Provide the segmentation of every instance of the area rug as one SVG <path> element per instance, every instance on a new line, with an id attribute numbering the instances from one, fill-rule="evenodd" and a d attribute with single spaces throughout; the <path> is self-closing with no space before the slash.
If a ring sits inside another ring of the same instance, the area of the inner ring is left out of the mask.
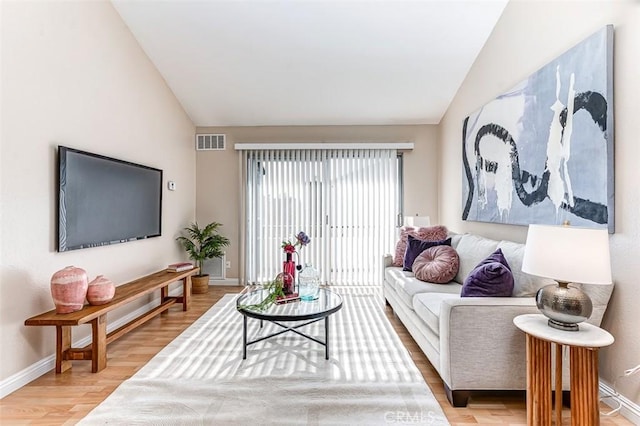
<path id="1" fill-rule="evenodd" d="M 357 290 L 335 290 L 343 296 L 343 308 L 330 317 L 331 334 L 330 359 L 325 361 L 323 346 L 289 332 L 248 347 L 247 360 L 242 359 L 242 315 L 236 311 L 236 295 L 226 295 L 131 378 L 122 383 L 109 397 L 86 416 L 79 425 L 115 424 L 138 425 L 362 425 L 407 424 L 449 425 L 443 412 L 402 343 L 385 316 L 380 296 L 373 291 Z M 258 320 L 249 319 L 249 334 L 252 339 L 279 329 L 267 322 L 261 330 Z M 304 328 L 310 334 L 324 340 L 324 322 L 320 321 Z"/>

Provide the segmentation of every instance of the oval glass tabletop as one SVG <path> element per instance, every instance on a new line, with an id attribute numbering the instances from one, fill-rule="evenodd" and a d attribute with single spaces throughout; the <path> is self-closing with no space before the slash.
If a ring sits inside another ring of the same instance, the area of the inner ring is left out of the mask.
<path id="1" fill-rule="evenodd" d="M 319 318 L 327 316 L 339 310 L 342 306 L 342 299 L 340 295 L 326 288 L 320 288 L 318 294 L 318 298 L 312 301 L 304 301 L 298 300 L 280 304 L 274 303 L 262 311 L 250 305 L 256 305 L 263 301 L 268 295 L 268 291 L 260 287 L 239 296 L 237 300 L 237 307 L 240 312 L 247 316 L 259 319 L 282 321 L 292 321 Z"/>

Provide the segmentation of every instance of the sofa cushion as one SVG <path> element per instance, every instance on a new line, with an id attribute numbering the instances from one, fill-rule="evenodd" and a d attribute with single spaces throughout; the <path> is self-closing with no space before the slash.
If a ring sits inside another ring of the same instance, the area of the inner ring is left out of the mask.
<path id="1" fill-rule="evenodd" d="M 498 248 L 495 252 L 482 261 L 478 265 L 469 275 L 465 280 L 461 292 L 461 297 L 510 297 L 512 293 L 514 285 L 514 279 L 509 266 L 503 254 L 501 249 Z"/>
<path id="2" fill-rule="evenodd" d="M 409 235 L 407 241 L 407 245 L 403 262 L 403 271 L 413 271 L 412 267 L 415 260 L 417 256 L 427 249 L 433 247 L 442 245 L 446 245 L 450 246 L 451 242 L 451 238 L 440 240 L 433 241 L 429 240 L 422 240 Z"/>
<path id="3" fill-rule="evenodd" d="M 412 302 L 413 296 L 419 293 L 451 293 L 459 296 L 461 289 L 461 285 L 457 283 L 453 282 L 445 284 L 437 284 L 420 281 L 415 278 L 412 273 L 404 271 L 396 267 L 388 267 L 385 271 L 385 280 L 396 292 L 401 301 L 407 306 L 412 309 Z"/>
<path id="4" fill-rule="evenodd" d="M 421 293 L 414 296 L 413 301 L 413 308 L 417 315 L 435 334 L 439 336 L 439 325 L 441 302 L 444 300 L 460 297 L 456 294 L 444 293 Z"/>
<path id="5" fill-rule="evenodd" d="M 385 276 L 385 280 L 393 289 L 397 291 L 397 284 L 405 280 L 415 279 L 412 272 L 403 271 L 401 268 L 395 267 L 387 267 L 384 272 Z"/>
<path id="6" fill-rule="evenodd" d="M 455 276 L 458 270 L 459 264 L 459 257 L 455 249 L 447 245 L 438 245 L 427 249 L 417 256 L 413 264 L 413 271 L 416 278 L 423 281 L 442 284 L 450 282 Z"/>
<path id="7" fill-rule="evenodd" d="M 498 246 L 502 251 L 504 256 L 509 264 L 514 277 L 514 287 L 512 296 L 517 297 L 533 297 L 538 289 L 547 285 L 557 283 L 553 280 L 548 278 L 544 278 L 532 275 L 522 272 L 522 264 L 525 245 L 509 241 L 500 241 Z"/>
<path id="8" fill-rule="evenodd" d="M 579 287 L 588 295 L 592 302 L 593 306 L 593 313 L 587 321 L 593 325 L 600 326 L 605 310 L 606 310 L 613 290 L 614 284 L 606 285 L 598 285 L 580 284 Z"/>
<path id="9" fill-rule="evenodd" d="M 447 228 L 443 226 L 432 226 L 430 227 L 402 227 L 400 230 L 400 237 L 397 243 L 393 262 L 393 266 L 402 267 L 407 245 L 408 235 L 411 235 L 416 238 L 424 240 L 431 240 L 433 241 L 447 239 Z"/>
<path id="10" fill-rule="evenodd" d="M 457 250 L 457 247 L 461 239 L 464 234 L 458 234 L 450 231 L 448 237 L 451 238 L 451 246 L 455 249 Z"/>
<path id="11" fill-rule="evenodd" d="M 498 241 L 493 240 L 483 237 L 471 234 L 463 234 L 455 247 L 458 253 L 460 261 L 458 273 L 456 274 L 455 281 L 462 284 L 471 272 L 480 262 L 491 254 L 497 249 Z"/>

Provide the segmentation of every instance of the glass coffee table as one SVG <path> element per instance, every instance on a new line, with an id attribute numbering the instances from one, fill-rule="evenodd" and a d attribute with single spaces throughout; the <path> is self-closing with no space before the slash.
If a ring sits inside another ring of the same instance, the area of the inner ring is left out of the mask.
<path id="1" fill-rule="evenodd" d="M 243 359 L 246 359 L 248 346 L 287 332 L 292 332 L 315 342 L 325 347 L 325 359 L 329 360 L 329 316 L 342 308 L 342 299 L 340 295 L 325 288 L 320 288 L 317 299 L 310 301 L 297 301 L 280 304 L 274 304 L 263 310 L 254 309 L 246 306 L 260 303 L 267 295 L 267 291 L 260 288 L 248 292 L 239 296 L 236 303 L 238 310 L 243 316 Z M 283 328 L 276 332 L 251 341 L 247 341 L 247 326 L 248 318 L 254 318 L 260 320 L 260 328 L 265 320 Z M 313 323 L 324 320 L 325 337 L 324 341 L 309 335 L 299 330 L 301 328 Z M 303 321 L 298 324 L 289 325 L 284 323 L 296 322 Z"/>

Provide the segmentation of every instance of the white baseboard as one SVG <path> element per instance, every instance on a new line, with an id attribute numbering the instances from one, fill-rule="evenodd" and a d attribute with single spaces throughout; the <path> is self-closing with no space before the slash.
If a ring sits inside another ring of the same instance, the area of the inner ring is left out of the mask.
<path id="1" fill-rule="evenodd" d="M 240 285 L 239 280 L 238 278 L 226 278 L 224 279 L 210 279 L 209 281 L 209 285 L 212 286 L 238 286 Z"/>
<path id="2" fill-rule="evenodd" d="M 640 425 L 640 406 L 622 395 L 612 396 L 616 394 L 616 391 L 608 385 L 602 382 L 599 383 L 599 388 L 601 395 L 607 396 L 611 396 L 603 400 L 604 403 L 613 409 L 617 408 L 620 403 L 620 409 L 619 414 L 626 418 L 633 424 Z"/>
<path id="3" fill-rule="evenodd" d="M 55 368 L 55 353 L 48 356 L 20 371 L 0 382 L 0 399 L 1 399 Z M 107 331 L 109 332 L 129 322 L 158 305 L 158 302 L 150 302 L 128 314 L 115 320 L 107 325 Z M 72 347 L 84 347 L 91 343 L 91 336 L 89 335 L 72 343 Z M 182 294 L 182 287 L 170 291 L 170 296 L 178 296 Z"/>
<path id="4" fill-rule="evenodd" d="M 25 385 L 55 368 L 55 354 L 47 357 L 35 363 L 23 370 L 7 378 L 0 383 L 0 399 L 1 399 L 19 389 Z"/>

